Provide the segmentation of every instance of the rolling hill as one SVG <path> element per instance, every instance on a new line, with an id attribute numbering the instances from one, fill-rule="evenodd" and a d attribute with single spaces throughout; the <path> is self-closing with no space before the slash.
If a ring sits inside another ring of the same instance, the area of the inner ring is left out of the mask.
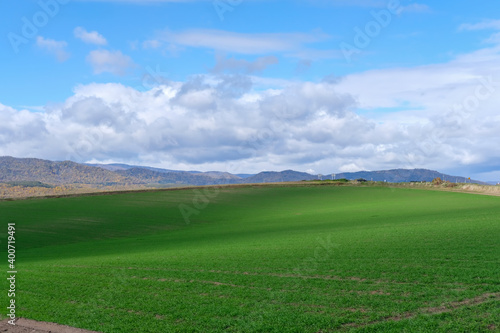
<path id="1" fill-rule="evenodd" d="M 375 171 L 371 172 L 365 171 L 350 173 L 343 173 L 335 174 L 336 178 L 357 179 L 362 178 L 368 180 L 393 182 L 395 183 L 400 182 L 423 181 L 429 182 L 438 177 L 445 181 L 456 182 L 469 182 L 468 178 L 457 176 L 446 175 L 437 171 L 422 169 L 392 169 L 394 170 Z M 472 182 L 479 183 L 483 182 L 473 180 Z"/>
<path id="2" fill-rule="evenodd" d="M 378 186 L 319 186 L 315 183 L 310 186 L 248 186 L 211 192 L 197 189 L 179 189 L 170 191 L 138 192 L 41 200 L 0 201 L 3 227 L 7 232 L 9 223 L 16 223 L 16 257 L 22 265 L 16 288 L 16 316 L 57 323 L 105 333 L 118 332 L 156 333 L 161 332 L 223 333 L 230 332 L 306 333 L 323 332 L 498 332 L 500 313 L 500 290 L 498 269 L 500 197 Z M 8 258 L 7 246 L 1 246 L 1 256 Z M 1 295 L 3 304 L 9 304 L 8 292 Z M 209 193 L 202 205 L 202 193 Z"/>
<path id="3" fill-rule="evenodd" d="M 481 184 L 485 183 L 458 176 L 445 175 L 439 172 L 425 169 L 398 169 L 379 171 L 365 171 L 350 173 L 342 173 L 320 176 L 292 170 L 287 170 L 279 172 L 267 171 L 252 175 L 235 175 L 225 172 L 214 171 L 208 172 L 171 170 L 142 166 L 135 166 L 124 164 L 81 164 L 70 161 L 56 162 L 33 158 L 0 157 L 0 183 L 27 181 L 36 181 L 52 185 L 74 184 L 103 185 L 149 185 L 153 184 L 164 185 L 208 185 L 258 183 L 271 183 L 310 180 L 318 179 L 343 178 L 351 180 L 362 178 L 367 180 L 392 182 L 431 181 L 435 178 L 439 177 L 444 180 L 452 182 L 469 182 Z"/>
<path id="4" fill-rule="evenodd" d="M 286 170 L 279 172 L 262 172 L 256 175 L 246 178 L 245 181 L 247 183 L 265 183 L 284 182 L 295 181 L 310 180 L 317 179 L 317 176 L 302 172 L 299 172 L 291 170 Z"/>
<path id="5" fill-rule="evenodd" d="M 163 172 L 142 168 L 132 168 L 125 170 L 118 170 L 114 172 L 126 178 L 132 178 L 140 181 L 146 184 L 176 184 L 199 185 L 208 185 L 231 184 L 239 183 L 241 178 L 231 175 L 227 177 L 222 176 L 221 173 L 201 173 L 179 172 L 180 171 L 172 172 Z"/>
<path id="6" fill-rule="evenodd" d="M 49 184 L 56 185 L 81 183 L 82 184 L 104 184 L 121 183 L 126 184 L 139 182 L 135 179 L 132 179 L 114 172 L 100 168 L 85 165 L 69 161 L 57 162 L 33 158 L 24 158 L 0 157 L 0 182 L 21 181 L 38 181 Z"/>

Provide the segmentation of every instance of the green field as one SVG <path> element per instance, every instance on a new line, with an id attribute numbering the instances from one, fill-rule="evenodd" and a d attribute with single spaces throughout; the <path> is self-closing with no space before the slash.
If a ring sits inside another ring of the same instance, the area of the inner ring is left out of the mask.
<path id="1" fill-rule="evenodd" d="M 184 190 L 0 202 L 3 266 L 7 272 L 5 237 L 8 222 L 16 222 L 17 276 L 17 316 L 58 323 L 104 332 L 432 332 L 490 332 L 500 330 L 500 197 L 401 188 L 349 186 L 247 186 L 211 191 L 207 199 L 200 199 L 202 190 Z M 187 224 L 179 206 L 185 212 L 196 209 Z M 2 304 L 8 304 L 7 292 L 2 292 Z"/>

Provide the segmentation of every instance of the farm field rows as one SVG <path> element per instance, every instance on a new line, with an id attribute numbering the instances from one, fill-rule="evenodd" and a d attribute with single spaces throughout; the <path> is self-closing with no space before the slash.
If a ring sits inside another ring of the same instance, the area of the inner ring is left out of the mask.
<path id="1" fill-rule="evenodd" d="M 500 330 L 500 305 L 500 197 L 402 188 L 334 186 L 246 186 L 233 188 L 166 191 L 0 202 L 3 233 L 9 222 L 16 222 L 17 273 L 17 316 L 104 332 L 485 332 Z M 7 267 L 7 256 L 3 245 L 1 254 Z M 8 304 L 6 293 L 2 293 L 2 304 Z M 9 290 L 4 279 L 3 290 Z"/>

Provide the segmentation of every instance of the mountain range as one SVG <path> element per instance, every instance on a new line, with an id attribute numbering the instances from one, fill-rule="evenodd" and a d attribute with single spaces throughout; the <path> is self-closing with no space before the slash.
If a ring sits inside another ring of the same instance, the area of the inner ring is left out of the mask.
<path id="1" fill-rule="evenodd" d="M 446 175 L 439 172 L 425 169 L 399 169 L 379 171 L 365 171 L 350 173 L 343 173 L 324 175 L 312 175 L 307 173 L 289 170 L 279 172 L 267 171 L 256 174 L 247 174 L 235 175 L 230 173 L 216 171 L 208 172 L 172 170 L 142 166 L 138 166 L 123 164 L 82 164 L 70 161 L 57 162 L 33 158 L 17 158 L 5 156 L 0 158 L 0 183 L 32 181 L 53 185 L 84 184 L 97 186 L 128 185 L 206 185 L 285 182 L 320 179 L 343 178 L 351 180 L 362 178 L 366 180 L 394 182 L 431 181 L 435 178 L 439 177 L 444 180 L 454 182 L 469 182 L 485 184 L 479 181 L 469 180 L 463 177 Z"/>

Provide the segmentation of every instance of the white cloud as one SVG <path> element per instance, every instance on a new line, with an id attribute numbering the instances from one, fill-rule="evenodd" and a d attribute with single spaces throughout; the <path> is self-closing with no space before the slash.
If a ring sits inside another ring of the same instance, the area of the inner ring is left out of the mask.
<path id="1" fill-rule="evenodd" d="M 34 156 L 37 150 L 47 152 L 47 147 L 43 146 L 47 143 L 48 133 L 42 114 L 38 113 L 33 113 L 27 110 L 19 110 L 0 104 L 0 155 L 25 156 Z M 2 154 L 2 152 L 8 152 L 8 154 Z M 50 154 L 45 156 L 51 156 Z"/>
<path id="2" fill-rule="evenodd" d="M 162 44 L 160 41 L 156 40 L 147 40 L 142 43 L 142 47 L 145 49 L 155 49 L 159 48 Z"/>
<path id="3" fill-rule="evenodd" d="M 339 85 L 338 90 L 344 92 L 348 92 L 355 95 L 362 109 L 392 108 L 405 108 L 409 110 L 422 109 L 431 112 L 444 112 L 452 108 L 454 104 L 463 102 L 463 99 L 476 92 L 475 90 L 482 80 L 492 77 L 495 87 L 500 81 L 500 64 L 498 60 L 500 53 L 500 47 L 492 47 L 457 56 L 454 60 L 447 63 L 429 65 L 407 68 L 399 68 L 379 70 L 373 70 L 350 75 L 344 78 Z"/>
<path id="4" fill-rule="evenodd" d="M 345 145 L 345 138 L 366 129 L 368 121 L 359 118 L 347 110 L 353 101 L 347 96 L 334 94 L 334 87 L 327 84 L 305 83 L 281 91 L 251 92 L 245 82 L 235 78 L 199 77 L 191 81 L 161 86 L 145 93 L 117 84 L 94 84 L 77 87 L 73 96 L 61 105 L 49 106 L 46 112 L 29 114 L 32 118 L 28 123 L 41 123 L 51 135 L 38 139 L 59 147 L 48 146 L 37 151 L 41 155 L 57 159 L 69 158 L 78 160 L 103 159 L 151 160 L 153 155 L 158 161 L 168 161 L 178 169 L 190 164 L 192 169 L 197 165 L 216 166 L 223 170 L 234 167 L 231 163 L 240 162 L 256 163 L 255 167 L 262 167 L 266 160 L 266 168 L 273 168 L 273 162 L 281 165 L 300 160 L 318 144 L 324 148 L 329 147 L 324 153 L 331 152 L 332 147 Z M 1 145 L 0 154 L 12 154 L 16 146 L 24 146 L 27 139 L 13 141 L 11 146 Z M 5 118 L 4 126 L 8 128 L 15 127 L 12 114 L 18 113 L 18 119 L 26 116 L 20 111 L 9 109 L 10 115 Z M 296 97 L 285 107 L 271 107 L 291 95 Z M 317 134 L 317 126 L 326 126 L 337 129 L 333 131 L 324 130 Z M 235 95 L 233 89 L 239 89 L 242 83 L 245 88 Z M 60 150 L 64 150 L 67 155 L 61 156 Z"/>
<path id="5" fill-rule="evenodd" d="M 468 24 L 463 24 L 459 27 L 459 31 L 467 31 L 490 30 L 500 30 L 500 20 L 482 20 L 484 21 L 478 23 L 472 24 L 466 23 Z M 500 44 L 500 32 L 493 33 L 490 37 L 485 40 L 486 43 L 495 44 Z"/>
<path id="6" fill-rule="evenodd" d="M 500 20 L 485 20 L 483 21 L 478 23 L 472 24 L 468 23 L 466 24 L 462 24 L 459 28 L 459 30 L 464 30 L 468 31 L 481 30 L 491 29 L 496 30 L 500 30 Z"/>
<path id="7" fill-rule="evenodd" d="M 431 11 L 430 7 L 428 5 L 424 4 L 417 3 L 413 3 L 405 6 L 400 7 L 402 12 L 423 13 L 427 13 Z"/>
<path id="8" fill-rule="evenodd" d="M 500 32 L 499 32 L 492 35 L 487 39 L 486 38 L 486 43 L 495 44 L 500 44 Z"/>
<path id="9" fill-rule="evenodd" d="M 312 170 L 325 174 L 345 170 L 425 167 L 442 171 L 463 170 L 462 174 L 468 174 L 470 169 L 489 167 L 492 173 L 498 165 L 500 153 L 500 117 L 497 112 L 500 107 L 500 47 L 492 47 L 459 56 L 447 63 L 416 67 L 375 70 L 349 75 L 339 79 L 310 82 L 271 81 L 242 75 L 196 76 L 185 82 L 164 82 L 145 93 L 119 84 L 93 84 L 78 86 L 71 97 L 59 105 L 45 106 L 45 112 L 30 112 L 0 105 L 0 155 L 37 156 L 59 160 L 64 159 L 110 161 L 152 165 L 175 169 L 217 170 L 241 173 L 283 169 Z M 262 88 L 271 84 L 274 88 Z M 103 61 L 106 67 L 111 62 Z"/>
<path id="10" fill-rule="evenodd" d="M 128 56 L 123 54 L 119 51 L 95 50 L 90 52 L 86 59 L 88 63 L 92 65 L 94 73 L 97 74 L 108 72 L 117 75 L 124 75 L 128 69 L 134 66 L 132 59 Z"/>
<path id="11" fill-rule="evenodd" d="M 63 62 L 69 58 L 70 54 L 66 51 L 67 43 L 64 41 L 58 41 L 51 39 L 46 39 L 42 36 L 38 36 L 36 40 L 36 44 L 39 48 L 56 57 L 58 61 Z"/>
<path id="12" fill-rule="evenodd" d="M 74 36 L 79 39 L 88 44 L 101 45 L 105 45 L 107 44 L 107 40 L 100 34 L 96 31 L 87 32 L 84 28 L 80 27 L 76 27 L 74 30 Z"/>
<path id="13" fill-rule="evenodd" d="M 169 43 L 188 47 L 205 48 L 226 52 L 255 55 L 256 54 L 266 54 L 280 52 L 298 51 L 304 49 L 306 44 L 314 43 L 326 40 L 330 37 L 320 32 L 314 33 L 264 33 L 260 34 L 246 33 L 239 33 L 220 30 L 199 30 L 194 29 L 180 32 L 165 30 L 160 34 L 159 39 Z"/>
<path id="14" fill-rule="evenodd" d="M 267 56 L 258 58 L 253 61 L 249 61 L 244 59 L 237 59 L 233 57 L 226 57 L 221 54 L 216 54 L 216 62 L 215 66 L 211 70 L 212 72 L 217 73 L 221 73 L 225 72 L 236 73 L 240 72 L 247 73 L 253 73 L 260 72 L 264 70 L 269 66 L 276 64 L 279 62 L 278 58 L 274 56 Z"/>

